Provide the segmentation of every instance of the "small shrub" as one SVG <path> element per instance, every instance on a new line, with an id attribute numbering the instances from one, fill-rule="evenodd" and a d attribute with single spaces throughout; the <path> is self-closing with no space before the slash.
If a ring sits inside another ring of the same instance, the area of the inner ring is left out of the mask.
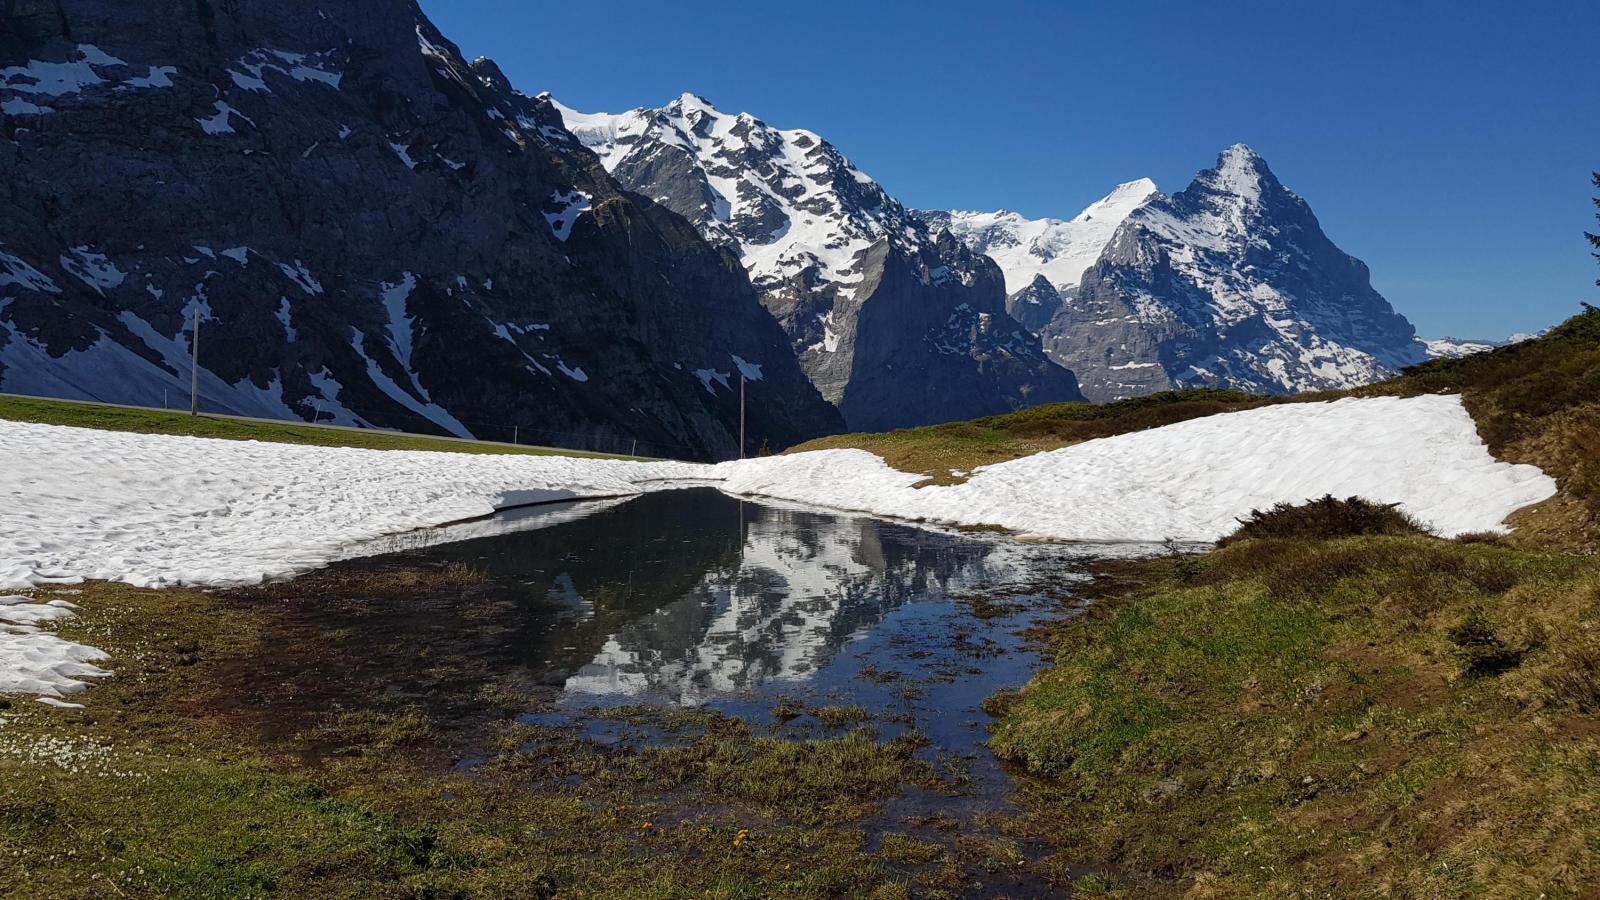
<path id="1" fill-rule="evenodd" d="M 1267 510 L 1252 510 L 1250 516 L 1239 520 L 1240 528 L 1219 542 L 1219 546 L 1241 540 L 1276 538 L 1325 539 L 1366 535 L 1411 535 L 1428 534 L 1427 529 L 1393 504 L 1375 503 L 1356 496 L 1341 500 L 1329 495 L 1301 504 L 1280 503 Z"/>
<path id="2" fill-rule="evenodd" d="M 1518 666 L 1523 656 L 1523 651 L 1511 648 L 1500 639 L 1487 619 L 1480 612 L 1473 610 L 1458 624 L 1449 630 L 1448 637 L 1455 646 L 1457 654 L 1463 665 L 1463 674 L 1470 676 L 1494 675 Z"/>

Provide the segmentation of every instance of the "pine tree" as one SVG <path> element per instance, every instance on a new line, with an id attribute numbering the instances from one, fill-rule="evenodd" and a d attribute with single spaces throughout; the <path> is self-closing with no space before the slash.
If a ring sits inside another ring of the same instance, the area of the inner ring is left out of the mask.
<path id="1" fill-rule="evenodd" d="M 1595 249 L 1594 255 L 1597 260 L 1600 260 L 1600 234 L 1585 232 L 1586 236 L 1588 240 Z M 1592 172 L 1592 179 L 1595 187 L 1600 188 L 1600 172 Z M 1597 208 L 1600 208 L 1600 197 L 1594 197 L 1593 201 Z M 1600 222 L 1600 213 L 1596 213 L 1596 220 Z M 1600 279 L 1597 279 L 1596 284 L 1600 286 Z"/>

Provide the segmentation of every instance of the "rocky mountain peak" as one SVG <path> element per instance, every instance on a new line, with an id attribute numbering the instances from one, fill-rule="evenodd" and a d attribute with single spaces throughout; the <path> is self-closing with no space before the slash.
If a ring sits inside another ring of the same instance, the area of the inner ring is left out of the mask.
<path id="1" fill-rule="evenodd" d="M 1264 159 L 1243 143 L 1224 149 L 1214 167 L 1200 172 L 1186 189 L 1169 198 L 1156 195 L 1128 215 L 1096 263 L 1085 271 L 1075 296 L 1044 330 L 1045 345 L 1060 362 L 1089 373 L 1087 391 L 1093 399 L 1109 399 L 1168 386 L 1212 386 L 1279 392 L 1347 387 L 1376 380 L 1422 358 L 1413 328 L 1371 286 L 1366 265 L 1337 248 L 1325 235 L 1307 203 L 1279 182 Z"/>
<path id="2" fill-rule="evenodd" d="M 1070 374 L 1045 360 L 1035 338 L 1006 315 L 1002 276 L 993 263 L 955 239 L 938 236 L 828 141 L 810 130 L 775 128 L 749 113 L 727 114 L 694 94 L 684 94 L 660 108 L 640 108 L 622 114 L 584 113 L 560 106 L 566 126 L 598 155 L 606 169 L 624 185 L 690 219 L 706 238 L 736 252 L 766 305 L 789 333 L 796 355 L 825 398 L 840 406 L 851 428 L 886 428 L 1002 411 L 1026 402 L 1077 397 Z"/>
<path id="3" fill-rule="evenodd" d="M 1262 157 L 1246 144 L 1236 143 L 1223 150 L 1219 155 L 1215 166 L 1198 174 L 1188 190 L 1200 194 L 1238 198 L 1251 206 L 1258 206 L 1276 199 L 1276 195 L 1295 196 L 1283 187 Z"/>
<path id="4" fill-rule="evenodd" d="M 486 88 L 498 94 L 505 94 L 513 91 L 512 84 L 494 60 L 486 56 L 480 56 L 471 61 L 471 70 L 482 82 Z"/>
<path id="5" fill-rule="evenodd" d="M 1161 196 L 1153 180 L 1141 178 L 1120 185 L 1069 220 L 1051 218 L 1031 219 L 1003 208 L 994 212 L 952 211 L 919 211 L 915 214 L 933 229 L 946 229 L 974 250 L 990 256 L 1003 270 L 1008 295 L 1033 288 L 1035 280 L 1042 277 L 1056 291 L 1074 290 L 1084 270 L 1097 259 L 1123 220 L 1153 198 Z"/>

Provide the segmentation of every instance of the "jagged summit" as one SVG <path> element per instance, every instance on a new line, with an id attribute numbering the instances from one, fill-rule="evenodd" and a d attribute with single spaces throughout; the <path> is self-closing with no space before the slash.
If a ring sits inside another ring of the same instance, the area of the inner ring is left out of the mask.
<path id="1" fill-rule="evenodd" d="M 642 108 L 619 114 L 583 113 L 558 105 L 566 125 L 622 184 L 689 219 L 706 238 L 737 253 L 767 307 L 789 333 L 796 354 L 825 398 L 838 405 L 852 429 L 891 428 L 1008 410 L 1025 403 L 1079 396 L 1069 373 L 1045 360 L 1035 338 L 1005 314 L 1003 279 L 992 263 L 955 240 L 932 231 L 826 139 L 806 129 L 776 129 L 750 113 L 726 114 L 701 97 L 686 93 L 659 108 Z"/>
<path id="2" fill-rule="evenodd" d="M 1371 287 L 1366 266 L 1331 243 L 1306 202 L 1279 182 L 1264 159 L 1248 146 L 1238 143 L 1222 151 L 1214 167 L 1200 172 L 1187 188 L 1169 198 L 1156 196 L 1129 214 L 1095 265 L 1087 269 L 1074 297 L 1044 330 L 1045 345 L 1057 360 L 1087 371 L 1090 397 L 1107 399 L 1175 386 L 1219 386 L 1280 393 L 1346 387 L 1377 380 L 1423 357 L 1412 326 Z"/>
<path id="3" fill-rule="evenodd" d="M 1070 220 L 1024 218 L 1013 213 L 921 212 L 920 216 L 994 259 L 1007 274 L 1008 312 L 1041 335 L 1048 354 L 1077 373 L 1090 399 L 1107 400 L 1185 385 L 1212 385 L 1278 392 L 1350 386 L 1376 379 L 1421 358 L 1412 327 L 1369 285 L 1366 267 L 1329 242 L 1305 201 L 1280 183 L 1264 158 L 1247 144 L 1230 145 L 1182 191 L 1166 197 L 1149 178 L 1126 182 Z"/>
<path id="4" fill-rule="evenodd" d="M 1287 191 L 1272 172 L 1265 159 L 1245 143 L 1236 143 L 1223 150 L 1218 156 L 1216 166 L 1198 174 L 1189 190 L 1200 189 L 1238 197 L 1252 203 L 1261 203 L 1266 193 Z"/>

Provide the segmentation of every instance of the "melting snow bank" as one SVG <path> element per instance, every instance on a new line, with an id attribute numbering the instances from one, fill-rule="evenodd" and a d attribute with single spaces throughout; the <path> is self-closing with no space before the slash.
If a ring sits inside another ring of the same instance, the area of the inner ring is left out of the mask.
<path id="1" fill-rule="evenodd" d="M 1443 535 L 1499 528 L 1510 511 L 1553 495 L 1556 484 L 1535 467 L 1495 462 L 1456 397 L 1427 396 L 1290 404 L 1215 416 L 1084 444 L 978 469 L 965 484 L 914 489 L 923 476 L 898 472 L 870 453 L 845 449 L 707 465 L 572 458 L 365 450 L 134 434 L 0 421 L 0 591 L 102 578 L 142 586 L 247 584 L 302 572 L 354 554 L 384 552 L 381 537 L 478 518 L 510 506 L 544 501 L 612 497 L 712 483 L 732 492 L 948 525 L 995 525 L 1049 538 L 1088 541 L 1211 541 L 1225 534 L 1252 509 L 1331 494 L 1396 503 Z M 105 655 L 38 629 L 38 623 L 72 615 L 69 604 L 0 597 L 0 692 L 31 692 L 53 701 L 84 686 L 79 678 L 109 674 L 89 664 Z"/>
<path id="2" fill-rule="evenodd" d="M 55 623 L 73 616 L 76 606 L 59 599 L 40 602 L 21 596 L 2 596 L 0 600 L 0 693 L 26 693 L 39 695 L 40 701 L 56 706 L 75 707 L 80 705 L 65 702 L 62 697 L 87 689 L 88 684 L 79 679 L 108 676 L 112 673 L 89 663 L 109 658 L 103 651 L 66 640 L 43 629 L 42 624 Z"/>
<path id="3" fill-rule="evenodd" d="M 500 508 L 533 502 L 635 494 L 635 481 L 692 473 L 703 466 L 557 457 L 385 451 L 136 434 L 6 422 L 0 424 L 0 534 L 0 590 L 102 578 L 148 588 L 184 584 L 227 586 L 287 576 L 328 564 L 347 546 L 382 536 L 490 515 Z"/>
<path id="4" fill-rule="evenodd" d="M 1239 517 L 1281 501 L 1298 502 L 1329 494 L 1396 504 L 1443 536 L 1483 530 L 1504 530 L 1503 520 L 1511 511 L 1554 495 L 1557 485 L 1535 466 L 1504 464 L 1491 457 L 1457 396 L 1428 395 L 1412 398 L 1345 399 L 1326 403 L 1296 403 L 1207 417 L 1158 428 L 1084 443 L 978 469 L 964 484 L 913 488 L 924 476 L 894 471 L 877 456 L 858 450 L 835 450 L 722 464 L 716 467 L 728 492 L 786 499 L 913 520 L 956 525 L 994 525 L 1055 539 L 1107 541 L 1216 540 L 1235 529 Z"/>
<path id="5" fill-rule="evenodd" d="M 614 497 L 712 482 L 732 492 L 949 525 L 994 525 L 1049 538 L 1096 541 L 1215 540 L 1253 508 L 1328 494 L 1396 503 L 1443 535 L 1498 528 L 1510 511 L 1553 495 L 1556 484 L 1535 467 L 1497 462 L 1489 455 L 1457 397 L 1432 395 L 1283 405 L 1219 415 L 1087 443 L 977 469 L 964 484 L 913 489 L 923 476 L 899 472 L 863 450 L 834 450 L 708 465 L 557 457 L 367 450 L 136 434 L 0 421 L 0 590 L 102 578 L 142 586 L 247 584 L 302 572 L 348 555 L 350 547 L 388 535 L 481 517 L 510 506 L 553 500 Z"/>

